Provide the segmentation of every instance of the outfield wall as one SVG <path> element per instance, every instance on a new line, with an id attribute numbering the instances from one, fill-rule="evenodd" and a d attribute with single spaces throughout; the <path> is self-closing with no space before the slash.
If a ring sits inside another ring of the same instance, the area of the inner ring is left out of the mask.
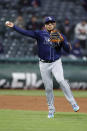
<path id="1" fill-rule="evenodd" d="M 19 88 L 23 89 L 40 88 L 44 88 L 41 77 L 38 63 L 38 59 L 24 59 L 20 58 L 22 59 L 2 59 L 0 63 L 0 88 Z M 62 62 L 63 60 L 64 75 L 66 80 L 68 80 L 70 82 L 71 88 L 75 88 L 86 89 L 87 87 L 87 61 L 81 60 L 71 60 L 63 59 Z M 54 88 L 59 88 L 59 86 L 54 78 Z"/>

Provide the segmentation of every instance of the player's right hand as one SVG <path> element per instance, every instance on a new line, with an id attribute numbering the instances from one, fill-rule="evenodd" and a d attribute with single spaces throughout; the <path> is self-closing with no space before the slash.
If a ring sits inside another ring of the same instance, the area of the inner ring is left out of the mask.
<path id="1" fill-rule="evenodd" d="M 6 21 L 5 24 L 6 26 L 12 28 L 14 25 L 14 23 L 9 21 Z"/>

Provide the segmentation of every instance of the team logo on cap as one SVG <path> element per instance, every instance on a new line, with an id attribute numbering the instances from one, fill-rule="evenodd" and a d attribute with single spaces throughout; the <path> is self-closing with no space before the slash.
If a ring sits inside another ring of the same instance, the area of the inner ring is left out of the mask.
<path id="1" fill-rule="evenodd" d="M 50 17 L 47 18 L 50 20 L 52 20 L 52 18 Z"/>

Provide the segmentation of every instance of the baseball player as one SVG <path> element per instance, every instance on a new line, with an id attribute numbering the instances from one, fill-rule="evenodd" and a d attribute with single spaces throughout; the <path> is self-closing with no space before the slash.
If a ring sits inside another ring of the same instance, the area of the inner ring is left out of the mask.
<path id="1" fill-rule="evenodd" d="M 47 100 L 49 112 L 48 114 L 48 118 L 53 118 L 54 116 L 55 109 L 54 104 L 53 84 L 53 77 L 51 76 L 54 76 L 56 80 L 59 84 L 64 93 L 64 94 L 66 98 L 72 106 L 72 107 L 75 112 L 79 111 L 79 107 L 76 102 L 74 98 L 70 89 L 70 87 L 66 80 L 64 78 L 63 69 L 61 59 L 61 50 L 62 48 L 67 52 L 69 53 L 71 49 L 71 47 L 68 43 L 65 36 L 64 35 L 59 33 L 56 29 L 56 21 L 54 17 L 50 16 L 45 18 L 45 23 L 44 21 L 45 29 L 43 30 L 34 30 L 36 31 L 29 30 L 25 30 L 18 27 L 12 22 L 8 21 L 5 24 L 5 25 L 12 28 L 16 31 L 22 34 L 36 39 L 37 41 L 38 51 L 39 61 L 39 65 L 42 78 L 45 88 Z"/>

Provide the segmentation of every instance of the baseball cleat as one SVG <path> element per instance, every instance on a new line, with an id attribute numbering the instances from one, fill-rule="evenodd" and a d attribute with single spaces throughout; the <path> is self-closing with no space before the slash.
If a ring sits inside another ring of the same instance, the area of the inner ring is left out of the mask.
<path id="1" fill-rule="evenodd" d="M 49 111 L 48 118 L 54 118 L 54 113 L 52 112 L 50 113 Z"/>
<path id="2" fill-rule="evenodd" d="M 76 112 L 78 112 L 80 108 L 79 107 L 77 104 L 73 104 L 75 105 L 72 105 L 73 110 Z"/>

